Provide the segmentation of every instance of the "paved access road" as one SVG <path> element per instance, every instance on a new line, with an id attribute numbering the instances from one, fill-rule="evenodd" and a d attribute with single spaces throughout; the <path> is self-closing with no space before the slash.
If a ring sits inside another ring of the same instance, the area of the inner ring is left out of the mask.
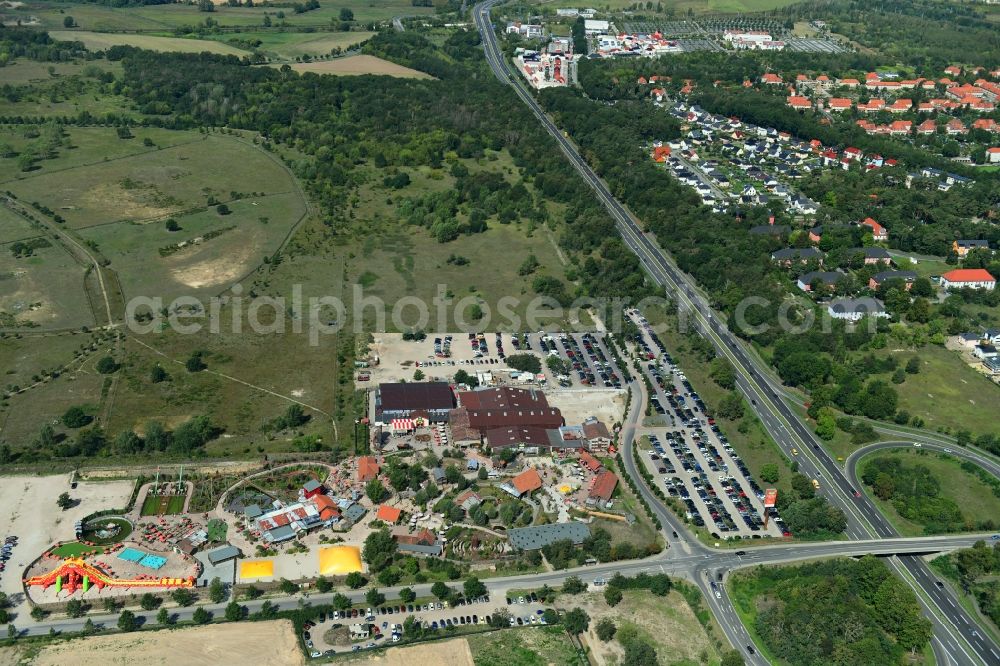
<path id="1" fill-rule="evenodd" d="M 696 331 L 711 341 L 719 354 L 730 360 L 737 371 L 737 384 L 780 448 L 790 455 L 792 447 L 801 450 L 800 470 L 821 480 L 824 495 L 848 517 L 848 537 L 859 539 L 871 536 L 885 538 L 895 536 L 895 531 L 870 500 L 853 487 L 837 464 L 790 405 L 780 397 L 766 364 L 748 351 L 713 310 L 693 279 L 680 271 L 666 252 L 644 233 L 637 219 L 613 197 L 607 185 L 593 172 L 576 148 L 544 112 L 522 83 L 508 69 L 496 39 L 490 17 L 490 9 L 502 0 L 486 0 L 474 6 L 474 19 L 482 38 L 487 63 L 500 80 L 513 86 L 514 91 L 557 142 L 563 152 L 614 218 L 625 243 L 634 251 L 649 274 L 676 298 L 680 307 L 690 314 Z M 920 558 L 894 558 L 890 564 L 916 591 L 925 611 L 934 624 L 934 650 L 940 662 L 960 664 L 995 663 L 1000 659 L 1000 646 L 986 637 L 968 614 L 956 604 L 950 594 L 936 595 L 926 582 L 934 578 L 927 566 Z M 729 614 L 715 613 L 725 628 Z"/>

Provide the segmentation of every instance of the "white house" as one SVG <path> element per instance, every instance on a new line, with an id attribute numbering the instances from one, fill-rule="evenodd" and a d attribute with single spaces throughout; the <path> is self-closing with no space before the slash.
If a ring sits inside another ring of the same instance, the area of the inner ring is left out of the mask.
<path id="1" fill-rule="evenodd" d="M 993 290 L 996 285 L 996 280 L 989 272 L 984 269 L 957 269 L 948 272 L 941 276 L 940 284 L 945 289 L 959 289 L 963 288 Z"/>
<path id="2" fill-rule="evenodd" d="M 885 318 L 889 316 L 881 302 L 871 297 L 861 297 L 859 298 L 841 298 L 831 301 L 828 306 L 828 313 L 832 318 L 853 321 L 858 321 L 866 316 Z"/>

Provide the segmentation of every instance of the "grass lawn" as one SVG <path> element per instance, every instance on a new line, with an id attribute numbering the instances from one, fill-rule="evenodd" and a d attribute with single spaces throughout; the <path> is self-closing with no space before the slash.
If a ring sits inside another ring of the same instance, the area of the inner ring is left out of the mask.
<path id="1" fill-rule="evenodd" d="M 908 467 L 919 464 L 927 467 L 940 482 L 941 496 L 954 500 L 967 524 L 966 531 L 975 531 L 975 522 L 991 519 L 995 521 L 1000 514 L 1000 498 L 993 494 L 992 487 L 975 476 L 961 469 L 961 461 L 953 456 L 907 449 L 905 450 L 878 451 L 869 456 L 865 456 L 859 463 L 859 472 L 863 471 L 865 463 L 873 457 L 891 456 L 900 458 Z M 906 519 L 899 515 L 891 502 L 884 501 L 875 496 L 870 487 L 864 486 L 865 490 L 886 516 L 903 536 L 921 536 L 927 534 L 923 525 Z"/>
<path id="2" fill-rule="evenodd" d="M 68 558 L 80 557 L 96 550 L 101 551 L 98 547 L 78 542 L 71 542 L 60 545 L 52 550 L 52 554 L 63 559 Z"/>
<path id="3" fill-rule="evenodd" d="M 996 415 L 1000 413 L 1000 388 L 967 365 L 958 353 L 936 346 L 929 346 L 916 351 L 886 352 L 897 356 L 901 366 L 916 353 L 921 360 L 921 371 L 915 375 L 906 374 L 906 381 L 900 385 L 893 385 L 899 395 L 899 408 L 923 419 L 927 429 L 952 431 L 967 429 L 977 434 L 996 431 Z"/>
<path id="4" fill-rule="evenodd" d="M 171 496 L 147 496 L 140 511 L 140 516 L 173 515 L 181 513 L 183 509 L 186 495 L 175 495 Z"/>
<path id="5" fill-rule="evenodd" d="M 467 638 L 476 666 L 547 666 L 551 664 L 558 664 L 562 666 L 573 666 L 587 663 L 585 659 L 578 656 L 566 632 L 558 626 L 502 630 L 468 636 Z"/>
<path id="6" fill-rule="evenodd" d="M 8 245 L 15 241 L 33 238 L 43 235 L 41 229 L 34 223 L 14 213 L 5 207 L 0 207 L 0 253 L 9 253 Z"/>
<path id="7" fill-rule="evenodd" d="M 115 46 L 132 46 L 143 49 L 161 52 L 179 52 L 192 53 L 209 52 L 218 54 L 242 56 L 249 54 L 246 50 L 218 41 L 135 34 L 105 33 L 76 30 L 49 31 L 53 39 L 64 41 L 74 40 L 83 42 L 87 49 L 93 51 L 103 51 Z"/>

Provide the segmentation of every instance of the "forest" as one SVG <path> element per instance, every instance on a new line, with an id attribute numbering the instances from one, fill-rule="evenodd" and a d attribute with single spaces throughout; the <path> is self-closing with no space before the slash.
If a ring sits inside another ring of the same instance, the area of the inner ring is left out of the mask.
<path id="1" fill-rule="evenodd" d="M 774 656 L 794 666 L 814 666 L 820 664 L 901 664 L 909 653 L 919 653 L 931 638 L 931 622 L 923 617 L 916 596 L 905 583 L 893 575 L 882 561 L 871 555 L 860 560 L 836 559 L 786 567 L 759 567 L 736 577 L 732 583 L 734 601 L 751 615 L 754 629 Z"/>

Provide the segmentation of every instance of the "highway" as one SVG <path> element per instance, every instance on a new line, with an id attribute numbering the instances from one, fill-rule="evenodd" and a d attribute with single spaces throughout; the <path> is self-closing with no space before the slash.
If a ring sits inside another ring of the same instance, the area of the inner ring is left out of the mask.
<path id="1" fill-rule="evenodd" d="M 625 243 L 634 251 L 651 277 L 664 287 L 691 316 L 695 330 L 712 342 L 719 354 L 729 360 L 737 370 L 737 384 L 780 448 L 791 458 L 791 448 L 798 448 L 800 471 L 819 481 L 828 500 L 843 510 L 848 520 L 847 536 L 854 539 L 894 537 L 895 531 L 870 500 L 855 488 L 809 428 L 779 393 L 769 369 L 737 339 L 700 292 L 694 280 L 678 269 L 666 252 L 644 233 L 637 219 L 613 197 L 607 185 L 594 173 L 573 144 L 544 112 L 522 82 L 514 78 L 506 65 L 491 23 L 490 9 L 503 0 L 487 0 L 474 6 L 474 20 L 481 35 L 487 63 L 499 80 L 510 85 L 554 139 L 615 220 Z M 925 563 L 917 557 L 902 557 L 891 561 L 891 566 L 916 590 L 927 615 L 934 624 L 934 648 L 939 662 L 950 664 L 997 663 L 1000 658 L 1000 647 L 985 635 L 949 592 L 927 583 L 935 578 Z M 721 624 L 726 625 L 725 618 L 717 613 Z"/>

